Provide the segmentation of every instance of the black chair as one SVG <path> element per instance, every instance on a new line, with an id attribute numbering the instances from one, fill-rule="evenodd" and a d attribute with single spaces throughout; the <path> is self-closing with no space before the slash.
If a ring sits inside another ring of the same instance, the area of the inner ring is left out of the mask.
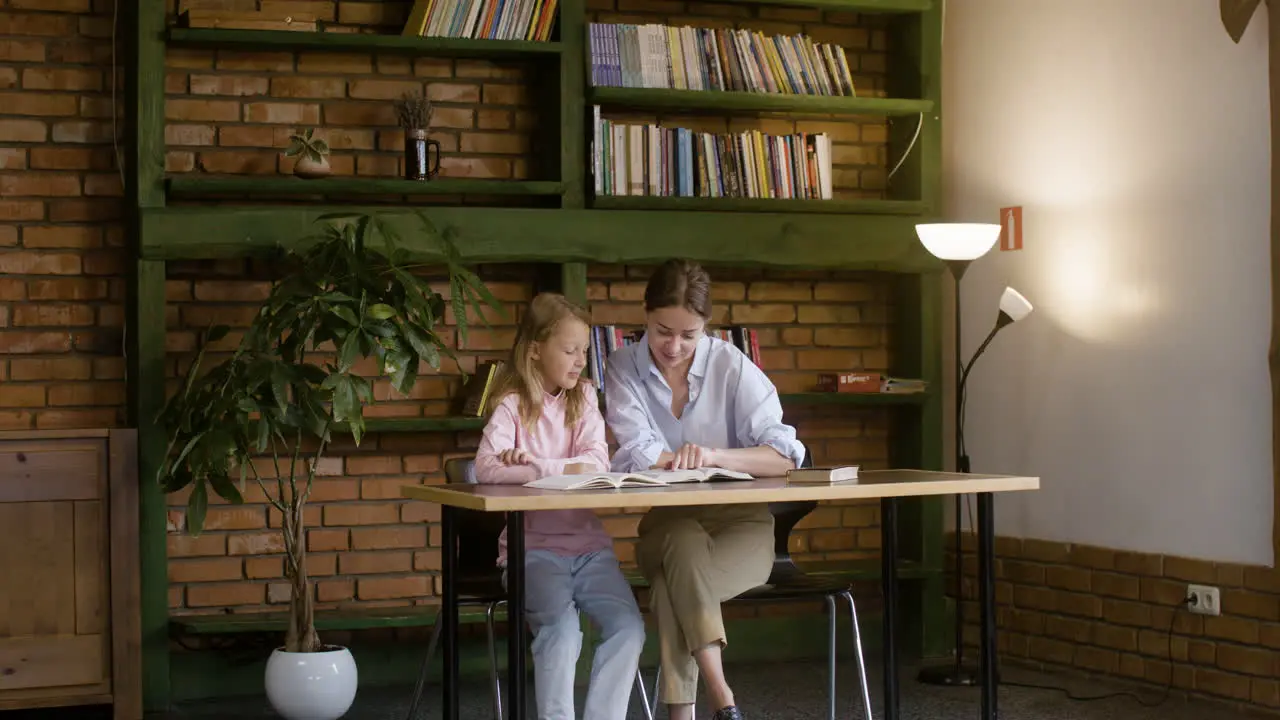
<path id="1" fill-rule="evenodd" d="M 454 513 L 458 539 L 457 586 L 459 605 L 483 605 L 486 609 L 486 623 L 494 720 L 503 720 L 500 680 L 498 674 L 494 616 L 497 606 L 506 606 L 507 592 L 502 583 L 502 570 L 496 566 L 498 542 L 507 522 L 504 514 L 454 508 Z M 431 662 L 438 644 L 441 628 L 437 615 L 425 657 L 407 716 L 408 720 L 415 720 Z M 445 464 L 446 482 L 476 484 L 473 456 L 448 459 Z M 636 683 L 642 706 L 649 720 L 653 720 L 641 673 L 637 670 Z M 508 628 L 513 625 L 508 617 Z"/>
<path id="2" fill-rule="evenodd" d="M 851 582 L 842 580 L 816 577 L 805 573 L 796 565 L 790 554 L 789 537 L 795 526 L 818 505 L 816 501 L 770 503 L 770 511 L 775 521 L 775 559 L 767 583 L 743 592 L 725 603 L 730 604 L 754 602 L 778 602 L 808 600 L 823 597 L 827 603 L 829 622 L 829 664 L 828 683 L 830 720 L 836 718 L 837 599 L 844 599 L 849 606 L 855 652 L 858 663 L 860 686 L 865 717 L 869 720 L 873 717 L 866 669 Z M 653 704 L 648 714 L 651 719 L 656 715 L 661 669 L 660 665 L 654 685 Z M 807 454 L 800 467 L 812 467 L 812 460 Z"/>
<path id="3" fill-rule="evenodd" d="M 499 605 L 505 605 L 507 594 L 502 582 L 502 569 L 496 566 L 499 538 L 505 526 L 505 516 L 500 513 L 491 513 L 455 508 L 454 513 L 458 541 L 457 578 L 456 583 L 459 606 L 474 605 L 484 606 L 486 610 L 486 626 L 490 665 L 490 679 L 493 691 L 492 701 L 495 720 L 503 719 L 495 640 L 495 611 Z M 408 720 L 415 720 L 432 658 L 437 647 L 441 631 L 440 616 L 437 615 L 427 651 L 407 716 Z M 450 483 L 475 483 L 473 458 L 453 458 L 445 462 L 446 481 Z"/>

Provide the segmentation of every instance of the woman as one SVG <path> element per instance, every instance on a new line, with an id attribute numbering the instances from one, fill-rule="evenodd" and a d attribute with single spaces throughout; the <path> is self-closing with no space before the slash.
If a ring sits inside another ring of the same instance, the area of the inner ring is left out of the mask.
<path id="1" fill-rule="evenodd" d="M 802 463 L 805 451 L 793 428 L 784 423 L 776 389 L 764 374 L 733 345 L 704 334 L 711 315 L 710 278 L 702 268 L 686 261 L 670 260 L 658 268 L 650 278 L 645 292 L 646 330 L 644 341 L 619 349 L 609 357 L 606 374 L 607 422 L 620 446 L 612 459 L 613 470 L 623 472 L 657 467 L 675 469 L 712 466 L 745 472 L 758 477 L 780 475 Z M 716 720 L 742 720 L 724 676 L 720 652 L 727 642 L 719 603 L 767 581 L 773 560 L 773 520 L 766 504 L 654 508 L 640 521 L 637 561 L 650 584 L 650 604 L 657 617 L 663 680 L 660 696 L 673 720 L 691 720 L 699 669 L 703 675 Z"/>

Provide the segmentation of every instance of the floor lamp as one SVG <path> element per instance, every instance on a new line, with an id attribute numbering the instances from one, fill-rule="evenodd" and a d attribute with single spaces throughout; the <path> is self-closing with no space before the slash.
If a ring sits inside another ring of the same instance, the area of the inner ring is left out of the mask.
<path id="1" fill-rule="evenodd" d="M 943 261 L 953 275 L 955 290 L 954 298 L 956 415 L 954 428 L 955 456 L 955 471 L 968 473 L 970 465 L 964 441 L 965 388 L 969 371 L 1000 329 L 1028 315 L 1032 308 L 1031 304 L 1015 290 L 1007 287 L 1002 298 L 996 324 L 967 365 L 961 361 L 961 328 L 960 282 L 970 263 L 986 254 L 1001 234 L 1001 226 L 997 224 L 938 223 L 916 225 L 918 237 L 929 252 Z M 955 523 L 955 574 L 957 590 L 955 608 L 955 656 L 953 664 L 922 668 L 917 678 L 921 683 L 951 686 L 972 686 L 978 683 L 978 668 L 965 665 L 963 655 L 963 605 L 961 601 L 962 573 L 961 543 L 963 498 L 957 494 L 954 501 Z"/>

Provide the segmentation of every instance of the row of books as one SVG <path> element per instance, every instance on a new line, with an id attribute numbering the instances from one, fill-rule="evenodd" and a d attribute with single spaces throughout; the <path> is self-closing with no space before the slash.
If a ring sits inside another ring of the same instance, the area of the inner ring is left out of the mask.
<path id="1" fill-rule="evenodd" d="M 794 133 L 787 135 L 770 135 L 754 129 L 736 133 L 705 133 L 677 127 L 618 123 L 602 117 L 599 105 L 594 108 L 592 156 L 594 189 L 597 196 L 729 197 L 799 199 L 829 199 L 833 198 L 831 140 L 827 134 Z"/>
<path id="2" fill-rule="evenodd" d="M 408 36 L 537 41 L 549 41 L 556 14 L 558 0 L 416 0 L 402 34 Z"/>
<path id="3" fill-rule="evenodd" d="M 801 95 L 856 96 L 855 87 L 845 51 L 839 45 L 815 42 L 805 34 L 767 36 L 758 31 L 744 29 L 675 27 L 657 24 L 614 24 L 590 23 L 588 36 L 591 56 L 590 78 L 593 86 L 736 91 Z"/>
<path id="4" fill-rule="evenodd" d="M 605 390 L 605 373 L 609 356 L 617 349 L 643 341 L 644 330 L 625 330 L 613 325 L 601 325 L 591 327 L 591 337 L 588 359 L 589 372 L 600 392 Z M 755 329 L 735 325 L 727 327 L 707 330 L 708 335 L 733 344 L 758 366 L 762 367 L 757 333 Z"/>

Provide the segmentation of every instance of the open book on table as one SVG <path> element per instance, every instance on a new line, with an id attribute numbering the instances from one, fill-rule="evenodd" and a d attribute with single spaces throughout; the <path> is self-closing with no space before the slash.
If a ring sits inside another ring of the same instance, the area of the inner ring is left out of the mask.
<path id="1" fill-rule="evenodd" d="M 525 487 L 550 490 L 618 489 L 629 487 L 647 487 L 664 486 L 683 483 L 717 482 L 724 481 L 753 480 L 753 476 L 745 473 L 712 467 L 694 469 L 676 470 L 651 470 L 628 473 L 599 472 L 550 476 L 526 483 Z"/>

